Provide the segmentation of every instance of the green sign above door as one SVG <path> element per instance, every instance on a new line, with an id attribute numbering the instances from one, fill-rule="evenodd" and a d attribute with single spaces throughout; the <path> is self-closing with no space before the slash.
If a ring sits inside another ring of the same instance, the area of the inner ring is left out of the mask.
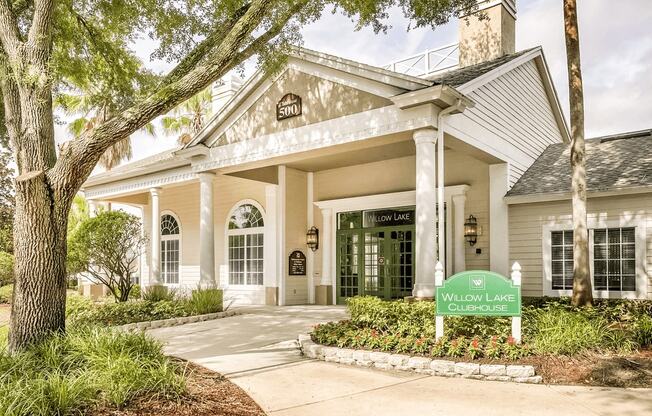
<path id="1" fill-rule="evenodd" d="M 448 316 L 466 315 L 485 316 L 521 316 L 521 300 L 520 287 L 513 285 L 512 281 L 494 272 L 477 270 L 458 273 L 443 282 L 442 286 L 436 287 L 436 305 L 437 315 Z"/>

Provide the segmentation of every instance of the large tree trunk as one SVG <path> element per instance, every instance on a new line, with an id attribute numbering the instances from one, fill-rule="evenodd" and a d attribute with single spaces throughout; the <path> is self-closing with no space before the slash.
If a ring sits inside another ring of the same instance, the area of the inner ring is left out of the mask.
<path id="1" fill-rule="evenodd" d="M 53 201 L 43 174 L 37 172 L 21 175 L 17 179 L 15 230 L 15 254 L 16 258 L 15 281 L 11 318 L 11 329 L 9 339 L 9 350 L 15 352 L 23 349 L 28 345 L 39 341 L 50 333 L 65 330 L 65 320 L 66 272 L 65 268 L 66 250 L 66 217 L 57 212 L 57 204 Z"/>
<path id="2" fill-rule="evenodd" d="M 572 200 L 574 241 L 573 250 L 574 265 L 573 272 L 573 284 L 572 305 L 577 306 L 592 305 L 592 287 L 589 264 L 589 254 L 586 199 L 587 201 L 585 155 L 583 87 L 580 60 L 579 35 L 577 20 L 577 13 L 576 0 L 564 0 L 564 19 L 569 85 L 570 116 L 571 122 L 571 143 L 570 160 L 572 172 Z"/>

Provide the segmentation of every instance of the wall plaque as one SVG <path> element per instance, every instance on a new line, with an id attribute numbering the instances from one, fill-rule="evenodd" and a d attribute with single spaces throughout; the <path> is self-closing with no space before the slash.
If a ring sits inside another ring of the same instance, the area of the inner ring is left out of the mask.
<path id="1" fill-rule="evenodd" d="M 292 93 L 288 93 L 282 97 L 280 101 L 276 104 L 276 115 L 278 121 L 293 117 L 298 116 L 302 114 L 302 106 L 301 97 Z"/>
<path id="2" fill-rule="evenodd" d="M 300 250 L 295 250 L 290 254 L 289 259 L 289 268 L 288 266 L 289 275 L 294 276 L 306 276 L 306 257 Z"/>

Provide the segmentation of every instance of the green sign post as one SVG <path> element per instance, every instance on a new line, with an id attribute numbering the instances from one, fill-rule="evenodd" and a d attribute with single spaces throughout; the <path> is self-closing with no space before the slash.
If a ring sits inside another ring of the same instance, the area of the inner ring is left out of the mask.
<path id="1" fill-rule="evenodd" d="M 436 309 L 438 315 L 510 316 L 521 316 L 521 303 L 520 288 L 504 277 L 496 273 L 488 271 L 474 270 L 459 273 L 444 281 L 442 286 L 436 288 Z"/>
<path id="2" fill-rule="evenodd" d="M 467 271 L 456 274 L 444 281 L 442 264 L 437 262 L 435 277 L 436 293 L 436 338 L 443 336 L 444 316 L 505 316 L 512 317 L 512 335 L 519 343 L 521 338 L 521 279 L 520 266 L 516 261 L 512 267 L 511 280 L 497 273 L 480 270 Z"/>

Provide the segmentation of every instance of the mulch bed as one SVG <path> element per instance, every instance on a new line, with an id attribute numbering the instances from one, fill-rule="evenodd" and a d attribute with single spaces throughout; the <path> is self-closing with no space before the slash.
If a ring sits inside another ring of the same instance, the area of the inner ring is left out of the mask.
<path id="1" fill-rule="evenodd" d="M 575 357 L 551 356 L 529 357 L 522 362 L 534 365 L 539 375 L 543 376 L 544 383 L 553 384 L 577 384 L 595 386 L 624 387 L 632 388 L 639 387 L 652 387 L 652 350 L 644 350 L 630 357 L 588 354 Z"/>
<path id="2" fill-rule="evenodd" d="M 177 400 L 169 400 L 162 398 L 145 397 L 131 402 L 127 408 L 119 411 L 105 408 L 88 413 L 93 416 L 130 416 L 134 415 L 181 416 L 264 416 L 265 414 L 262 410 L 243 390 L 220 375 L 197 365 L 188 363 L 187 374 L 187 394 Z"/>

